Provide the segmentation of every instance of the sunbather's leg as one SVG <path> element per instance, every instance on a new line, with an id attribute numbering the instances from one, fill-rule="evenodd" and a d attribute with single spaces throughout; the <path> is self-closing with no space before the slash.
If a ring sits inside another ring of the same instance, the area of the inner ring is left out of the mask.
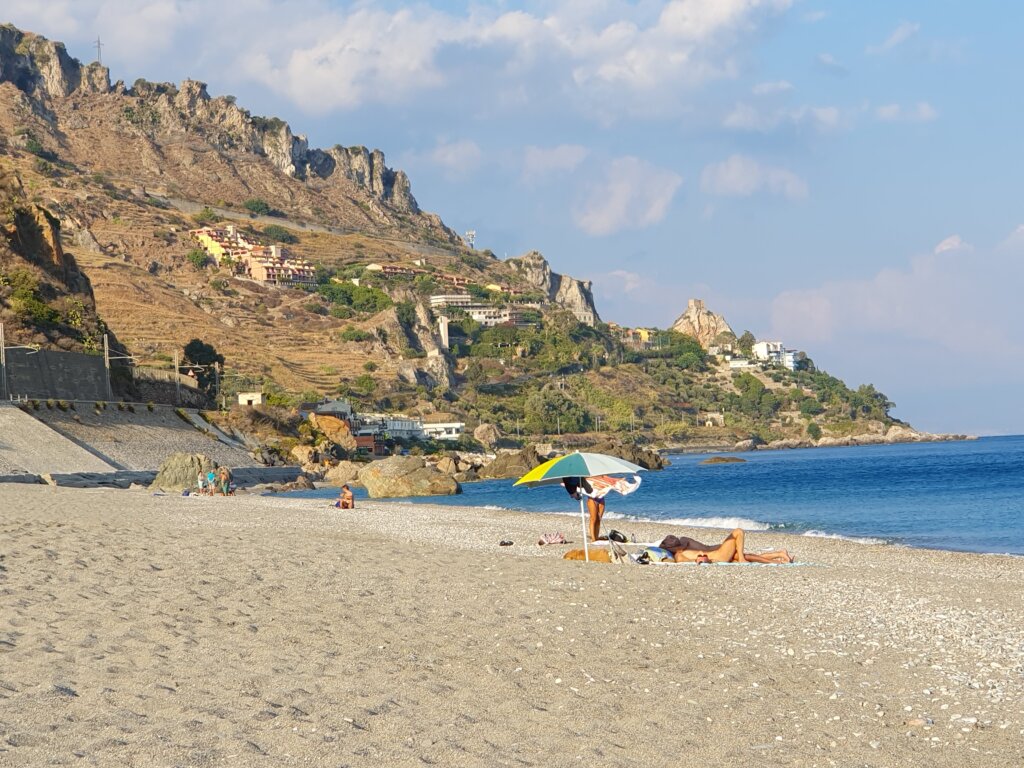
<path id="1" fill-rule="evenodd" d="M 605 503 L 603 499 L 599 499 L 587 498 L 587 504 L 589 515 L 589 534 L 591 542 L 599 539 L 601 522 L 605 507 Z"/>
<path id="2" fill-rule="evenodd" d="M 786 550 L 780 550 L 757 553 L 744 553 L 744 557 L 750 562 L 771 563 L 792 563 L 793 559 Z"/>

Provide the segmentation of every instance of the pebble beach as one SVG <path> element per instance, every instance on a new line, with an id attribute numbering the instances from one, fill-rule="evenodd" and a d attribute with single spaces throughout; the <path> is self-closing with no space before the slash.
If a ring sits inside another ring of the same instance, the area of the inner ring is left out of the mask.
<path id="1" fill-rule="evenodd" d="M 1024 558 L 934 551 L 774 533 L 750 533 L 748 550 L 786 548 L 799 560 L 796 565 L 616 565 L 564 561 L 565 549 L 581 546 L 578 518 L 430 504 L 362 501 L 355 510 L 337 510 L 318 500 L 249 495 L 221 499 L 155 495 L 147 491 L 0 485 L 0 765 L 197 766 L 560 766 L 564 765 L 1015 766 L 1024 764 Z M 713 542 L 726 533 L 616 520 L 613 525 L 645 542 L 679 532 Z M 561 529 L 575 544 L 537 547 L 540 534 Z"/>

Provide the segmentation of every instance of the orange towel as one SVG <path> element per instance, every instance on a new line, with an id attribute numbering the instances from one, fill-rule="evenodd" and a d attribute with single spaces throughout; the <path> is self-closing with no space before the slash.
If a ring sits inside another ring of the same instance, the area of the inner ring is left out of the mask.
<path id="1" fill-rule="evenodd" d="M 591 548 L 589 551 L 589 558 L 591 562 L 595 562 L 612 563 L 611 554 L 608 548 Z M 576 549 L 567 551 L 563 556 L 563 559 L 572 560 L 578 560 L 582 561 L 586 559 L 584 549 Z"/>

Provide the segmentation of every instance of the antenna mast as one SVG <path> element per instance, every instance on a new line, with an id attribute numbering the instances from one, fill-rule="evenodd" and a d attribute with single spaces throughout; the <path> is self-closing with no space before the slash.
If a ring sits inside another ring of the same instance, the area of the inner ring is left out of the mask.
<path id="1" fill-rule="evenodd" d="M 102 44 L 99 36 L 98 35 L 94 45 L 97 52 L 97 63 L 102 64 L 101 52 Z"/>

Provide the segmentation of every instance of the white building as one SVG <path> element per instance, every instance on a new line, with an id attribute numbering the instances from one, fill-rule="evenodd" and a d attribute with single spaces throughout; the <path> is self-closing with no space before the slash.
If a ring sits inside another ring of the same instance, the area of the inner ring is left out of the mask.
<path id="1" fill-rule="evenodd" d="M 464 433 L 465 425 L 463 422 L 433 422 L 431 423 L 425 423 L 422 428 L 427 437 L 437 440 L 457 441 Z"/>
<path id="2" fill-rule="evenodd" d="M 240 392 L 238 395 L 238 405 L 251 406 L 262 405 L 264 402 L 264 396 L 262 392 Z"/>
<path id="3" fill-rule="evenodd" d="M 756 360 L 776 364 L 781 364 L 784 351 L 783 343 L 779 341 L 758 341 L 752 347 L 752 354 Z"/>
<path id="4" fill-rule="evenodd" d="M 747 358 L 739 357 L 734 357 L 729 360 L 729 365 L 730 369 L 743 369 L 753 367 L 754 363 Z"/>

